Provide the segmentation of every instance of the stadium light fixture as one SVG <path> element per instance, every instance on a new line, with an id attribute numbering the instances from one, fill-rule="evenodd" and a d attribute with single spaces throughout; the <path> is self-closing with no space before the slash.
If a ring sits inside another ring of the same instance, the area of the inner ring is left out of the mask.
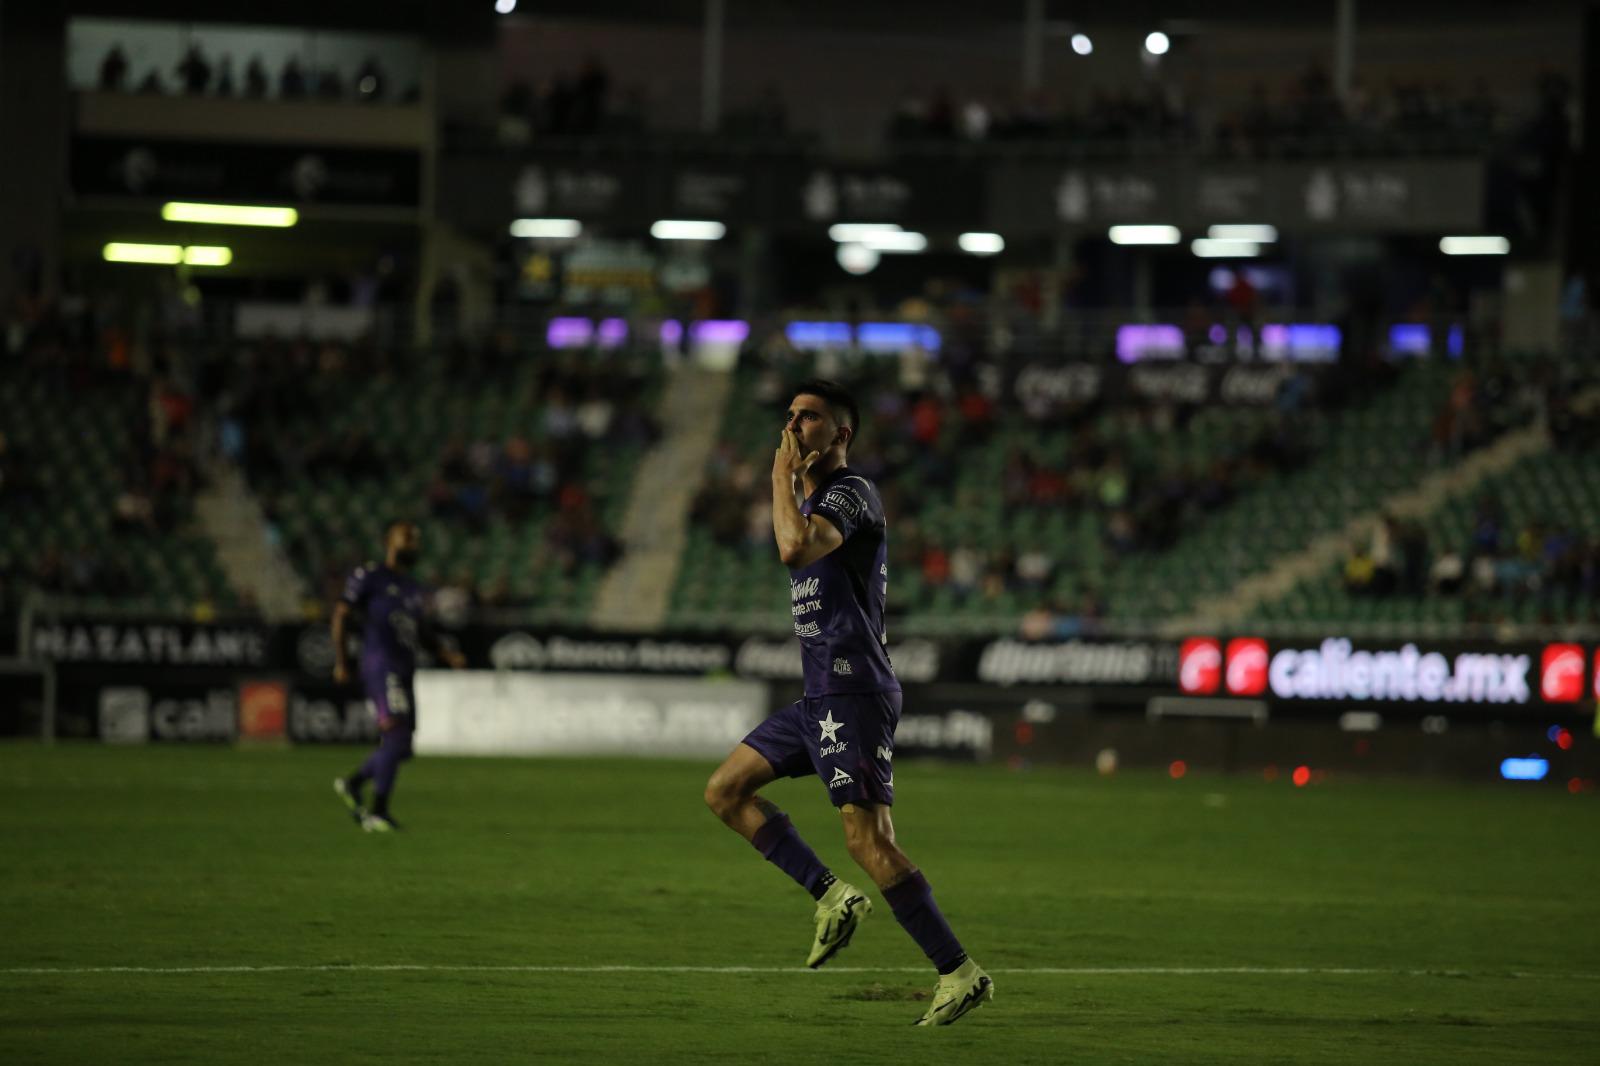
<path id="1" fill-rule="evenodd" d="M 102 253 L 105 261 L 109 262 L 166 265 L 175 265 L 183 261 L 183 247 L 178 245 L 131 243 L 132 242 L 112 242 L 104 245 Z"/>
<path id="2" fill-rule="evenodd" d="M 896 231 L 865 235 L 858 243 L 871 250 L 882 253 L 920 253 L 927 248 L 927 238 L 921 233 L 910 231 Z"/>
<path id="3" fill-rule="evenodd" d="M 1275 243 L 1278 239 L 1278 232 L 1274 226 L 1263 224 L 1224 224 L 1209 226 L 1207 236 L 1212 239 L 1242 241 L 1261 243 Z"/>
<path id="4" fill-rule="evenodd" d="M 509 15 L 515 11 L 517 4 L 517 0 L 495 0 L 494 8 L 497 13 L 503 15 Z"/>
<path id="5" fill-rule="evenodd" d="M 1508 239 L 1500 236 L 1447 236 L 1440 239 L 1439 250 L 1447 255 L 1505 255 L 1509 253 L 1510 244 Z"/>
<path id="6" fill-rule="evenodd" d="M 232 262 L 232 250 L 224 246 L 194 246 L 186 247 L 177 245 L 124 242 L 111 242 L 103 246 L 102 255 L 106 262 L 158 265 L 225 266 Z"/>
<path id="7" fill-rule="evenodd" d="M 903 231 L 898 224 L 888 223 L 839 223 L 830 226 L 828 232 L 830 239 L 842 243 L 859 243 L 868 237 L 886 233 L 893 233 Z"/>
<path id="8" fill-rule="evenodd" d="M 183 262 L 190 266 L 226 266 L 231 263 L 233 256 L 230 248 L 223 246 L 189 246 L 184 249 Z"/>
<path id="9" fill-rule="evenodd" d="M 981 232 L 967 232 L 959 235 L 958 244 L 963 251 L 975 255 L 994 255 L 1004 250 L 1005 244 L 1003 237 L 997 233 Z"/>
<path id="10" fill-rule="evenodd" d="M 1113 243 L 1121 245 L 1174 245 L 1180 242 L 1181 234 L 1177 227 L 1169 225 L 1116 225 L 1109 228 L 1108 237 Z"/>
<path id="11" fill-rule="evenodd" d="M 860 276 L 869 273 L 879 265 L 881 252 L 859 243 L 843 242 L 836 247 L 836 261 L 841 268 L 853 275 Z"/>
<path id="12" fill-rule="evenodd" d="M 1093 43 L 1090 37 L 1080 32 L 1072 35 L 1070 43 L 1073 51 L 1080 56 L 1087 56 L 1093 53 Z"/>
<path id="13" fill-rule="evenodd" d="M 511 235 L 518 238 L 549 239 L 572 239 L 581 235 L 582 225 L 580 221 L 574 219 L 552 218 L 521 218 L 513 221 L 510 226 Z"/>
<path id="14" fill-rule="evenodd" d="M 1233 239 L 1209 238 L 1197 238 L 1191 242 L 1191 249 L 1194 255 L 1203 258 L 1249 258 L 1260 255 L 1260 245 L 1253 241 Z"/>
<path id="15" fill-rule="evenodd" d="M 1154 31 L 1147 35 L 1144 42 L 1144 48 L 1150 55 L 1159 56 L 1166 55 L 1170 48 L 1170 39 L 1166 34 L 1160 31 Z"/>
<path id="16" fill-rule="evenodd" d="M 298 211 L 293 208 L 184 202 L 168 202 L 162 206 L 162 218 L 167 221 L 178 222 L 280 228 L 290 228 L 298 223 Z"/>
<path id="17" fill-rule="evenodd" d="M 652 224 L 650 232 L 652 237 L 662 240 L 693 240 L 708 241 L 721 239 L 725 235 L 726 227 L 723 223 L 714 221 L 678 220 L 659 220 Z"/>

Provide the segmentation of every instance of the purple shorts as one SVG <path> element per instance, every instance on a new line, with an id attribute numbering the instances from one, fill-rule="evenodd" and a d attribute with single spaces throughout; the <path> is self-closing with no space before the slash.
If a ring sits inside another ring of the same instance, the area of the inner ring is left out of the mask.
<path id="1" fill-rule="evenodd" d="M 362 679 L 369 707 L 378 718 L 396 718 L 396 729 L 415 729 L 415 697 L 413 679 L 411 675 L 381 669 L 377 670 L 363 670 Z"/>
<path id="2" fill-rule="evenodd" d="M 778 777 L 803 777 L 815 773 L 825 784 L 830 800 L 837 807 L 846 804 L 891 806 L 893 802 L 892 750 L 903 698 L 899 691 L 808 697 L 773 713 L 742 740 L 769 761 Z"/>

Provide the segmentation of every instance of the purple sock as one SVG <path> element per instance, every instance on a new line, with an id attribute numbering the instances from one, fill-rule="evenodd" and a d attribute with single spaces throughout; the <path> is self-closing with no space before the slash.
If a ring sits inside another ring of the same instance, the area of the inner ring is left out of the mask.
<path id="1" fill-rule="evenodd" d="M 777 866 L 808 891 L 814 899 L 819 899 L 835 879 L 809 846 L 801 838 L 787 815 L 780 813 L 769 818 L 755 833 L 751 843 L 767 860 Z"/>
<path id="2" fill-rule="evenodd" d="M 369 773 L 375 785 L 374 813 L 386 815 L 389 796 L 393 789 L 401 762 L 412 757 L 411 732 L 402 730 L 392 730 L 383 734 L 378 748 L 363 767 L 362 773 Z"/>
<path id="3" fill-rule="evenodd" d="M 933 899 L 930 886 L 920 871 L 914 871 L 907 878 L 883 890 L 884 899 L 890 906 L 897 920 L 933 963 L 941 975 L 952 972 L 966 960 L 967 956 Z"/>

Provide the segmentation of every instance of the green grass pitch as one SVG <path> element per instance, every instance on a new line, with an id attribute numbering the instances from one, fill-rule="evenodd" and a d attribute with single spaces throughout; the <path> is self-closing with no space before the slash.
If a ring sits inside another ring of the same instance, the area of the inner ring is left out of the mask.
<path id="1" fill-rule="evenodd" d="M 819 974 L 800 969 L 810 939 L 810 899 L 704 811 L 699 794 L 711 762 L 423 759 L 406 767 L 394 807 L 406 834 L 365 837 L 342 814 L 329 783 L 360 756 L 354 749 L 271 751 L 0 745 L 0 1063 L 442 1063 L 576 1062 L 1013 1063 L 1600 1063 L 1600 802 L 1552 787 L 1333 779 L 1311 788 L 1191 773 L 1185 778 L 907 763 L 897 769 L 899 835 L 969 949 L 997 980 L 997 1000 L 948 1029 L 912 1029 L 934 976 L 882 902 L 850 948 Z M 785 781 L 768 790 L 835 870 L 853 878 L 832 811 L 818 782 Z"/>

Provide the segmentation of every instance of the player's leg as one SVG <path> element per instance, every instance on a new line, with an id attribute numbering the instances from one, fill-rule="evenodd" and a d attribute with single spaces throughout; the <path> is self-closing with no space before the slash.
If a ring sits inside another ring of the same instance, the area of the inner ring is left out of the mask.
<path id="1" fill-rule="evenodd" d="M 777 806 L 758 794 L 760 788 L 781 776 L 806 776 L 814 770 L 802 729 L 809 723 L 803 700 L 772 715 L 748 735 L 709 779 L 704 793 L 707 806 L 770 861 L 808 891 L 818 903 L 814 914 L 815 936 L 806 963 L 814 968 L 820 966 L 849 943 L 861 918 L 870 912 L 870 901 L 843 882 L 837 880 L 800 836 L 790 820 Z"/>
<path id="2" fill-rule="evenodd" d="M 782 759 L 776 764 L 750 744 L 749 739 L 737 746 L 710 777 L 705 788 L 705 803 L 724 823 L 747 840 L 767 859 L 807 890 L 814 899 L 819 898 L 836 879 L 800 836 L 789 818 L 774 803 L 759 795 L 759 789 L 775 780 L 783 766 Z"/>
<path id="3" fill-rule="evenodd" d="M 384 832 L 399 828 L 390 812 L 389 805 L 401 764 L 412 757 L 415 701 L 410 679 L 394 672 L 387 672 L 368 679 L 369 691 L 378 688 L 382 693 L 373 697 L 382 727 L 378 749 L 369 761 L 374 792 L 371 809 L 362 820 L 362 827 L 370 832 Z"/>
<path id="4" fill-rule="evenodd" d="M 374 779 L 381 764 L 380 756 L 382 750 L 380 737 L 380 745 L 374 748 L 358 768 L 348 775 L 334 780 L 333 789 L 350 812 L 356 823 L 360 824 L 366 814 L 364 793 L 366 785 Z M 389 716 L 387 697 L 381 682 L 375 684 L 369 679 L 366 684 L 368 713 L 380 721 Z"/>
<path id="5" fill-rule="evenodd" d="M 934 900 L 929 883 L 896 843 L 890 807 L 883 804 L 846 803 L 840 807 L 847 848 L 855 861 L 879 887 L 896 918 L 937 969 L 940 977 L 929 1009 L 916 1024 L 948 1024 L 993 997 L 993 981 L 968 956 Z"/>
<path id="6" fill-rule="evenodd" d="M 389 806 L 401 763 L 411 758 L 413 753 L 411 715 L 396 715 L 390 717 L 390 727 L 381 735 L 379 747 L 374 757 L 375 766 L 372 780 L 374 787 L 372 809 L 363 820 L 363 828 L 370 832 L 390 831 L 399 828 L 391 815 Z"/>

